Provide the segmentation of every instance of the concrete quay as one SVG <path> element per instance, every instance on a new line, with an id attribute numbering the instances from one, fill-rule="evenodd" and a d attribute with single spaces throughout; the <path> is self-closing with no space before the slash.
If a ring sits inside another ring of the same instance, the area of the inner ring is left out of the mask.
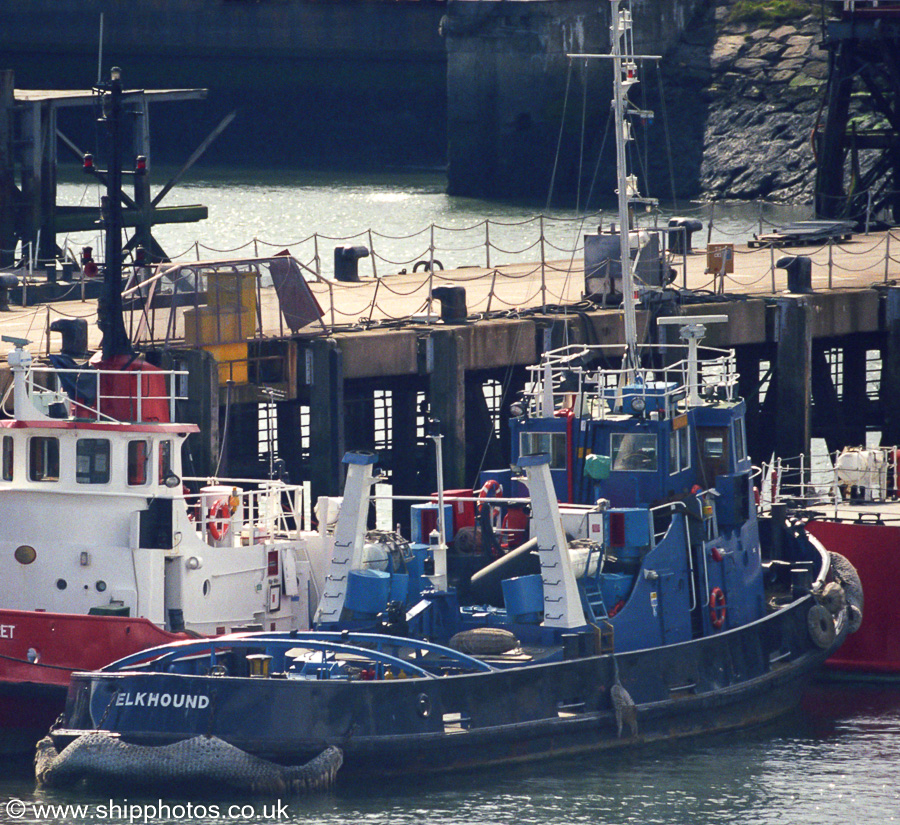
<path id="1" fill-rule="evenodd" d="M 340 458 L 347 447 L 377 449 L 399 492 L 415 492 L 417 471 L 428 461 L 415 433 L 424 409 L 444 423 L 447 484 L 465 488 L 487 454 L 492 465 L 509 461 L 505 423 L 510 404 L 527 381 L 527 366 L 537 362 L 542 351 L 567 343 L 619 344 L 624 336 L 621 310 L 585 303 L 582 260 L 385 275 L 350 283 L 323 279 L 308 282 L 323 311 L 323 324 L 311 324 L 295 335 L 285 333 L 275 289 L 263 286 L 258 292 L 260 327 L 247 339 L 248 378 L 228 384 L 208 352 L 185 346 L 182 311 L 163 307 L 132 315 L 132 325 L 142 317 L 148 324 L 147 342 L 168 363 L 191 368 L 194 417 L 204 422 L 204 442 L 195 453 L 209 461 L 218 454 L 226 409 L 232 425 L 226 464 L 232 473 L 248 475 L 260 469 L 259 407 L 267 398 L 276 400 L 280 449 L 292 477 L 313 479 L 315 493 L 340 491 Z M 822 436 L 831 448 L 864 442 L 867 430 L 878 429 L 889 443 L 900 443 L 900 276 L 900 239 L 889 232 L 875 232 L 828 246 L 785 249 L 734 247 L 734 271 L 721 282 L 708 272 L 705 251 L 679 257 L 671 304 L 638 312 L 640 338 L 662 344 L 651 314 L 726 314 L 730 323 L 709 325 L 705 345 L 735 348 L 747 412 L 748 439 L 755 460 L 809 453 L 810 438 Z M 31 339 L 38 350 L 58 349 L 58 336 L 46 334 L 52 319 L 78 316 L 88 321 L 90 348 L 99 346 L 95 303 L 72 300 L 39 307 L 12 307 L 0 317 L 2 334 Z M 440 286 L 464 286 L 469 317 L 465 323 L 440 323 L 440 302 L 432 301 L 431 322 L 425 324 L 431 291 Z M 806 254 L 812 261 L 810 292 L 788 293 L 786 272 L 772 265 L 785 255 Z"/>

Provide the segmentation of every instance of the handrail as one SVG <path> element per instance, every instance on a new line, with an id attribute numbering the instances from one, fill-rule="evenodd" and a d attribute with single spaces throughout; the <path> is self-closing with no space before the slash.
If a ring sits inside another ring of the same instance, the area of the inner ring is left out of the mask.
<path id="1" fill-rule="evenodd" d="M 47 392 L 60 400 L 65 400 L 71 410 L 80 417 L 112 422 L 121 421 L 100 410 L 104 402 L 134 401 L 135 415 L 129 420 L 134 423 L 144 423 L 145 406 L 152 401 L 166 401 L 170 420 L 175 421 L 175 403 L 188 397 L 175 392 L 176 378 L 189 375 L 186 370 L 114 370 L 87 368 L 57 368 L 50 365 L 33 363 L 26 374 L 26 390 L 29 398 L 34 399 Z M 108 376 L 129 378 L 129 391 L 123 394 L 119 393 L 101 392 L 103 378 Z M 150 379 L 155 380 L 162 377 L 166 388 L 164 394 L 150 392 Z M 50 389 L 35 381 L 38 374 L 55 379 L 56 389 Z M 95 401 L 89 403 L 77 395 L 78 389 L 93 390 Z M 76 397 L 72 397 L 65 388 L 63 378 L 69 377 L 76 388 Z M 86 380 L 90 386 L 77 386 Z"/>
<path id="2" fill-rule="evenodd" d="M 304 503 L 305 490 L 302 485 L 291 485 L 275 480 L 200 479 L 187 477 L 183 481 L 194 483 L 206 483 L 207 487 L 217 486 L 232 488 L 228 495 L 223 490 L 222 495 L 228 505 L 231 499 L 238 499 L 231 508 L 231 520 L 237 513 L 241 514 L 238 532 L 245 527 L 255 527 L 262 536 L 273 538 L 277 535 L 289 534 L 295 530 L 305 530 L 310 527 L 306 523 Z M 197 493 L 187 493 L 182 496 L 188 509 L 192 510 L 206 502 L 212 494 L 202 487 Z M 201 531 L 206 531 L 210 523 L 220 519 L 204 508 L 196 522 Z M 244 489 L 239 484 L 257 484 L 257 489 Z M 296 527 L 292 529 L 288 522 L 289 517 L 293 519 Z M 287 509 L 284 505 L 283 495 L 287 497 Z"/>
<path id="3" fill-rule="evenodd" d="M 102 668 L 100 672 L 120 672 L 143 662 L 143 669 L 159 672 L 181 658 L 209 652 L 213 665 L 217 650 L 241 648 L 246 649 L 261 647 L 279 650 L 301 646 L 314 651 L 347 653 L 370 657 L 382 663 L 408 669 L 428 678 L 435 678 L 434 674 L 406 659 L 384 652 L 384 648 L 409 649 L 420 659 L 422 651 L 437 653 L 453 662 L 478 672 L 491 672 L 497 669 L 488 664 L 458 651 L 427 641 L 378 634 L 320 631 L 302 633 L 291 632 L 280 634 L 231 634 L 210 639 L 175 642 L 142 651 L 120 659 Z"/>
<path id="4" fill-rule="evenodd" d="M 528 367 L 531 378 L 524 391 L 531 415 L 535 417 L 547 416 L 546 404 L 551 401 L 554 409 L 573 407 L 578 415 L 584 414 L 587 401 L 601 401 L 594 413 L 599 417 L 604 417 L 607 403 L 615 404 L 623 395 L 622 381 L 629 378 L 628 393 L 663 403 L 667 417 L 671 416 L 677 402 L 692 395 L 705 396 L 707 388 L 722 388 L 726 401 L 735 399 L 739 381 L 734 351 L 708 347 L 699 348 L 705 356 L 697 361 L 697 386 L 692 386 L 688 359 L 683 359 L 659 369 L 646 368 L 637 370 L 638 380 L 633 379 L 634 370 L 614 367 L 603 367 L 589 363 L 600 355 L 609 358 L 622 357 L 621 345 L 569 345 L 544 354 L 540 363 Z M 577 378 L 577 386 L 560 389 L 544 386 L 548 379 L 552 382 L 556 378 Z M 661 345 L 647 345 L 646 350 L 661 349 Z M 677 345 L 670 345 L 666 348 L 670 353 Z"/>

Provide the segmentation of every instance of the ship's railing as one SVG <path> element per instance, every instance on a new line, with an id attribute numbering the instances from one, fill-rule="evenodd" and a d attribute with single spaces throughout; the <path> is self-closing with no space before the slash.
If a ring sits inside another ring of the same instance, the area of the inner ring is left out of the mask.
<path id="1" fill-rule="evenodd" d="M 181 388 L 186 388 L 188 372 L 173 370 L 102 370 L 90 368 L 73 369 L 36 365 L 26 375 L 26 391 L 33 405 L 40 411 L 52 417 L 73 417 L 84 420 L 144 423 L 176 420 L 176 402 L 188 398 Z"/>
<path id="2" fill-rule="evenodd" d="M 136 653 L 105 666 L 103 672 L 120 672 L 135 669 L 165 672 L 184 659 L 209 656 L 203 664 L 211 675 L 218 674 L 219 656 L 243 649 L 250 655 L 264 649 L 282 672 L 296 650 L 319 654 L 322 665 L 337 656 L 359 663 L 370 662 L 375 664 L 374 678 L 395 677 L 401 673 L 424 678 L 432 678 L 445 672 L 490 672 L 495 669 L 481 660 L 429 641 L 366 633 L 309 631 L 310 632 L 230 634 L 212 639 L 177 642 Z"/>
<path id="3" fill-rule="evenodd" d="M 300 532 L 312 529 L 305 506 L 304 489 L 302 485 L 290 485 L 277 480 L 228 479 L 185 477 L 183 483 L 199 492 L 185 493 L 184 500 L 189 514 L 201 536 L 219 545 L 234 546 L 264 542 L 274 539 L 293 536 Z"/>
<path id="4" fill-rule="evenodd" d="M 774 503 L 786 503 L 800 507 L 838 505 L 842 503 L 881 502 L 898 497 L 898 460 L 900 448 L 893 446 L 849 448 L 830 454 L 827 461 L 810 461 L 804 454 L 793 458 L 777 458 L 762 467 L 762 504 L 764 508 Z"/>
<path id="5" fill-rule="evenodd" d="M 732 351 L 705 347 L 700 347 L 695 373 L 691 368 L 686 346 L 676 345 L 641 347 L 641 356 L 646 363 L 654 352 L 671 360 L 673 354 L 686 356 L 663 367 L 642 367 L 636 370 L 625 367 L 598 366 L 598 362 L 609 364 L 623 357 L 623 348 L 617 345 L 610 346 L 569 345 L 546 353 L 540 363 L 529 367 L 531 379 L 524 393 L 531 417 L 548 417 L 561 410 L 570 409 L 578 417 L 604 418 L 608 413 L 622 411 L 624 400 L 639 397 L 643 400 L 643 410 L 661 410 L 666 417 L 672 417 L 693 394 L 705 400 L 733 400 L 737 397 L 738 379 L 735 356 Z M 631 410 L 638 411 L 632 402 Z"/>

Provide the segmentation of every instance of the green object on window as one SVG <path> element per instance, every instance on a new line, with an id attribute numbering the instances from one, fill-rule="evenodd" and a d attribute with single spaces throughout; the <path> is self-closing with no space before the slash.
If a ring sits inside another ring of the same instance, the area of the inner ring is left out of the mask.
<path id="1" fill-rule="evenodd" d="M 605 480 L 609 478 L 611 466 L 611 461 L 610 457 L 596 454 L 591 454 L 586 457 L 584 471 L 587 476 L 597 481 Z"/>

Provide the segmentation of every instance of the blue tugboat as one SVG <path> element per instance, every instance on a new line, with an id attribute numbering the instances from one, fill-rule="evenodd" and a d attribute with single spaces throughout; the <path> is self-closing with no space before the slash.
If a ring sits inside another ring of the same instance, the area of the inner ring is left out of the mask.
<path id="1" fill-rule="evenodd" d="M 64 716 L 50 736 L 61 757 L 99 729 L 143 750 L 207 735 L 280 765 L 297 765 L 335 745 L 343 751 L 342 776 L 441 772 L 657 742 L 762 723 L 794 708 L 809 677 L 838 648 L 856 620 L 855 584 L 797 524 L 758 517 L 732 353 L 699 348 L 705 324 L 721 320 L 713 316 L 661 319 L 679 325 L 686 347 L 655 354 L 636 345 L 630 250 L 633 232 L 620 233 L 626 343 L 614 351 L 578 345 L 546 353 L 512 424 L 514 462 L 525 478 L 519 483 L 510 470 L 488 472 L 478 495 L 442 490 L 413 510 L 412 541 L 366 531 L 376 457 L 349 453 L 345 493 L 334 533 L 334 549 L 316 617 L 318 631 L 238 635 L 176 643 L 131 656 L 96 672 L 73 675 Z M 631 14 L 612 0 L 617 133 L 623 142 L 627 87 L 634 81 L 635 57 L 629 54 Z M 639 199 L 620 144 L 620 225 L 627 228 L 629 204 Z M 494 497 L 520 483 L 527 496 Z M 485 605 L 491 589 L 502 592 L 502 603 Z"/>
<path id="2" fill-rule="evenodd" d="M 102 729 L 143 750 L 211 734 L 252 755 L 284 765 L 299 765 L 334 745 L 343 751 L 342 776 L 439 772 L 667 740 L 761 723 L 793 709 L 808 678 L 844 640 L 850 623 L 842 587 L 833 582 L 829 556 L 798 528 L 785 524 L 762 529 L 769 547 L 778 547 L 777 558 L 763 560 L 751 497 L 739 522 L 717 521 L 724 495 L 710 497 L 712 513 L 704 513 L 706 495 L 697 496 L 698 514 L 682 501 L 664 505 L 668 527 L 658 536 L 653 508 L 581 508 L 596 540 L 583 554 L 571 551 L 554 492 L 548 455 L 521 457 L 527 477 L 541 573 L 503 581 L 508 610 L 469 607 L 450 613 L 455 592 L 428 589 L 388 627 L 400 635 L 352 631 L 235 635 L 176 643 L 140 653 L 95 672 L 73 675 L 63 721 L 50 735 L 63 756 L 86 735 Z M 371 456 L 349 455 L 348 489 L 373 482 Z M 340 532 L 368 508 L 346 499 L 335 537 L 337 567 L 342 543 Z M 352 558 L 354 545 L 362 550 L 363 530 L 350 542 L 343 583 L 370 579 Z M 334 569 L 321 608 L 331 609 L 344 585 Z M 416 630 L 456 631 L 448 646 L 422 640 Z M 352 584 L 344 590 L 342 614 L 359 623 L 347 605 L 364 606 Z M 410 582 L 409 573 L 394 575 L 399 582 Z"/>

